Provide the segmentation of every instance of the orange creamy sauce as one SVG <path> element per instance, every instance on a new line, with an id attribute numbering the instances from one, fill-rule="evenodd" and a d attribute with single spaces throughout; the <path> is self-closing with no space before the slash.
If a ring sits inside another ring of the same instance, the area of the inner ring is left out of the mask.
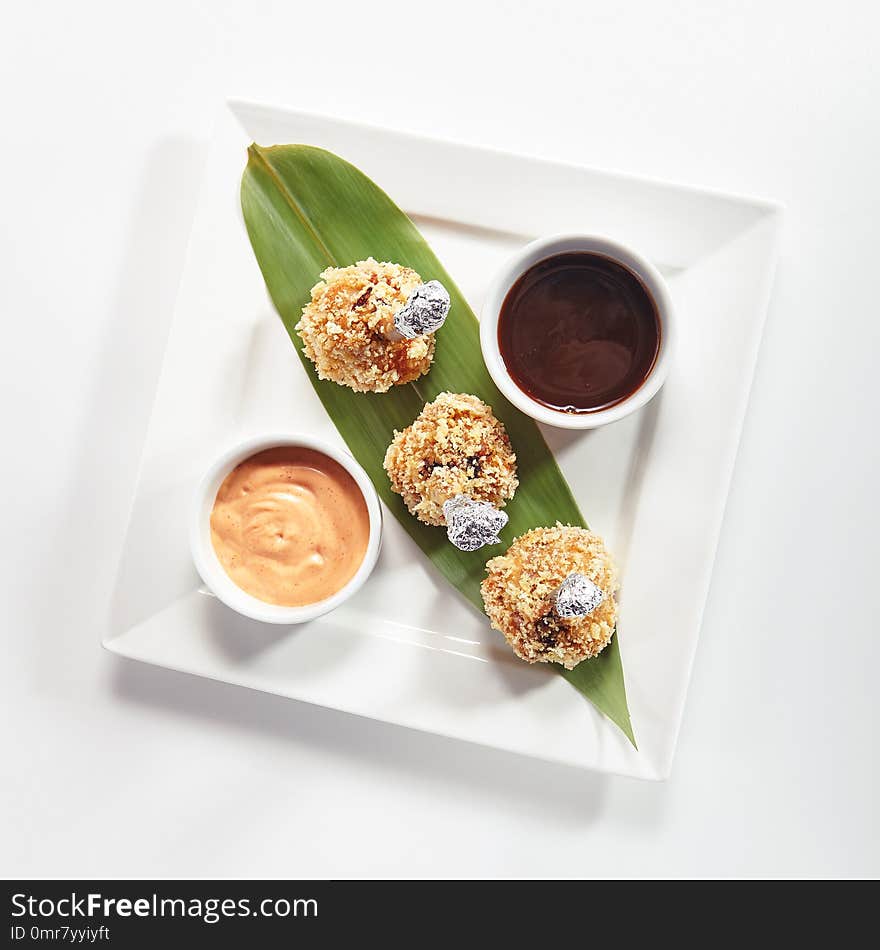
<path id="1" fill-rule="evenodd" d="M 280 447 L 262 451 L 240 463 L 224 480 L 217 493 L 210 519 L 212 545 L 226 572 L 241 589 L 263 601 L 280 606 L 302 606 L 323 600 L 340 590 L 354 576 L 364 558 L 369 537 L 369 517 L 363 494 L 350 474 L 334 460 L 317 451 L 295 447 Z"/>

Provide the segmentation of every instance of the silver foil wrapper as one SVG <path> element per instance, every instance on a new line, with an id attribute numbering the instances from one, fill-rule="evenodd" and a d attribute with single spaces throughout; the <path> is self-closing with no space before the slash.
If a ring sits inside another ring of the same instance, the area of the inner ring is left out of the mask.
<path id="1" fill-rule="evenodd" d="M 499 532 L 508 523 L 508 516 L 488 502 L 475 501 L 465 494 L 459 494 L 443 503 L 443 510 L 447 525 L 447 532 L 450 542 L 462 551 L 474 551 L 486 545 L 500 543 Z"/>
<path id="2" fill-rule="evenodd" d="M 394 326 L 398 333 L 407 339 L 412 339 L 438 330 L 444 323 L 451 305 L 450 297 L 444 286 L 439 281 L 433 280 L 417 287 L 408 298 L 407 303 L 394 315 Z"/>
<path id="3" fill-rule="evenodd" d="M 568 575 L 555 593 L 555 613 L 562 618 L 577 618 L 587 616 L 599 606 L 604 600 L 604 593 L 596 584 L 583 574 L 575 572 Z"/>

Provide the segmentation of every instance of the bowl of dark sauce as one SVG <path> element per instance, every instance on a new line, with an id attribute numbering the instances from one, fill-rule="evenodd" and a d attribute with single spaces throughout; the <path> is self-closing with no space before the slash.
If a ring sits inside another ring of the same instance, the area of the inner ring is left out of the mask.
<path id="1" fill-rule="evenodd" d="M 508 261 L 491 286 L 481 316 L 481 343 L 489 374 L 510 402 L 540 422 L 565 428 L 588 429 L 616 421 L 646 404 L 657 393 L 668 372 L 674 334 L 674 320 L 670 296 L 663 277 L 651 263 L 620 243 L 599 236 L 567 235 L 534 241 Z"/>

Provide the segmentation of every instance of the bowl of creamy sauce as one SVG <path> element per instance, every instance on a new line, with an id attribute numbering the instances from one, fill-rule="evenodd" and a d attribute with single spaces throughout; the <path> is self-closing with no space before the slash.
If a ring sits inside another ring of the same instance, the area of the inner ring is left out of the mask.
<path id="1" fill-rule="evenodd" d="M 207 588 L 228 606 L 247 617 L 269 623 L 290 624 L 306 622 L 334 609 L 354 594 L 368 578 L 379 555 L 382 520 L 378 496 L 366 472 L 347 452 L 308 436 L 269 435 L 247 440 L 231 448 L 212 464 L 198 488 L 191 531 L 191 544 L 194 563 Z"/>

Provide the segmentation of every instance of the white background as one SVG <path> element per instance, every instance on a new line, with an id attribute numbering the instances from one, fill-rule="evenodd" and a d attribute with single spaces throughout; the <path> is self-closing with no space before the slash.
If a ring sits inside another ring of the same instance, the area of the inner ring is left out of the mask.
<path id="1" fill-rule="evenodd" d="M 870 2 L 589 2 L 301 3 L 96 2 L 15 4 L 0 29 L 0 313 L 3 323 L 0 387 L 3 434 L 0 622 L 3 636 L 0 873 L 9 876 L 827 876 L 880 874 L 877 683 L 880 678 L 880 548 L 878 544 L 880 300 L 880 87 L 878 6 Z M 788 206 L 783 251 L 741 446 L 672 779 L 663 785 L 596 776 L 420 734 L 113 658 L 99 649 L 212 120 L 227 93 L 506 149 L 777 199 Z"/>

